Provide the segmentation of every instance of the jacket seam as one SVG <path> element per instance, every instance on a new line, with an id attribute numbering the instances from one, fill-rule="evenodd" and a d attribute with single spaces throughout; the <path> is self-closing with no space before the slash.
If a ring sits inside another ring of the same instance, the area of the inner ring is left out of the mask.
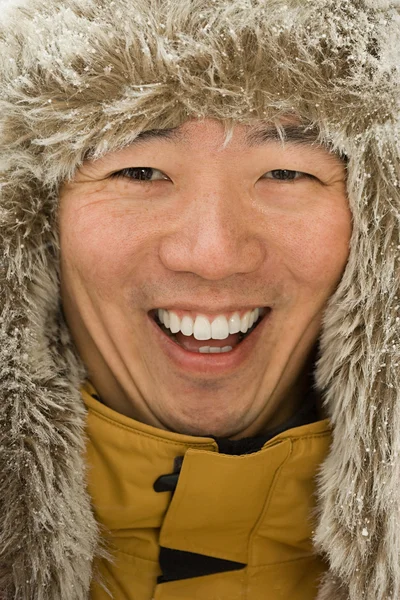
<path id="1" fill-rule="evenodd" d="M 273 492 L 275 488 L 281 472 L 284 466 L 287 462 L 292 454 L 293 450 L 293 441 L 291 438 L 287 438 L 290 444 L 290 448 L 288 450 L 287 455 L 276 471 L 267 496 L 263 509 L 258 517 L 257 521 L 254 525 L 250 534 L 248 538 L 246 551 L 247 557 L 247 564 L 249 565 L 251 545 L 254 536 L 259 527 L 260 523 L 265 517 L 268 511 L 270 504 Z M 246 573 L 246 578 L 244 584 L 245 597 L 247 597 L 249 592 L 249 587 L 250 583 L 249 578 L 249 570 Z"/>
<path id="2" fill-rule="evenodd" d="M 162 439 L 154 435 L 147 433 L 135 430 L 124 425 L 116 422 L 109 418 L 99 413 L 93 409 L 90 409 L 94 417 L 104 421 L 127 432 L 132 433 L 136 435 L 150 439 L 155 440 L 171 445 L 183 447 L 187 449 L 199 448 L 205 450 L 214 449 L 214 447 L 211 443 L 208 447 L 202 444 L 180 442 L 166 439 Z"/>
<path id="3" fill-rule="evenodd" d="M 310 553 L 309 555 L 293 559 L 285 560 L 272 563 L 269 563 L 257 565 L 247 565 L 247 568 L 251 570 L 252 569 L 262 569 L 270 567 L 274 567 L 287 564 L 295 563 L 303 561 L 306 561 L 317 558 L 321 558 L 321 556 L 317 554 L 314 553 Z"/>
<path id="4" fill-rule="evenodd" d="M 154 564 L 159 566 L 159 564 L 158 559 L 155 560 L 143 557 L 138 554 L 127 552 L 126 550 L 122 550 L 116 546 L 115 542 L 113 542 L 114 544 L 113 553 L 116 554 L 122 554 L 129 557 L 146 561 Z"/>
<path id="5" fill-rule="evenodd" d="M 311 434 L 304 436 L 292 436 L 282 439 L 282 441 L 289 440 L 294 443 L 295 442 L 306 440 L 316 439 L 322 437 L 328 437 L 332 434 L 331 430 L 327 430 L 322 432 Z"/>

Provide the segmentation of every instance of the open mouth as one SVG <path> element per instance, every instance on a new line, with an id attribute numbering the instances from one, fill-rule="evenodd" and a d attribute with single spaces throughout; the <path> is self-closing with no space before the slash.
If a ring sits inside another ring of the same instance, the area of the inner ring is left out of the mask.
<path id="1" fill-rule="evenodd" d="M 193 333 L 191 335 L 185 334 L 181 331 L 174 333 L 166 325 L 162 320 L 164 311 L 154 310 L 149 313 L 162 332 L 182 348 L 190 352 L 210 354 L 208 353 L 221 353 L 230 352 L 243 342 L 258 327 L 265 316 L 270 312 L 271 308 L 262 308 L 258 310 L 257 317 L 251 325 L 245 332 L 239 331 L 225 335 L 224 339 L 214 339 L 214 336 L 207 339 L 197 339 Z"/>

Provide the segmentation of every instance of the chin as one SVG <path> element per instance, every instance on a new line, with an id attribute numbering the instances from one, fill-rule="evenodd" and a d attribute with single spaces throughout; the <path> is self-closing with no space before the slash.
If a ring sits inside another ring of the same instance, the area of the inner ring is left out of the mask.
<path id="1" fill-rule="evenodd" d="M 214 410 L 212 414 L 208 416 L 203 413 L 199 416 L 198 414 L 191 417 L 190 415 L 180 415 L 180 417 L 173 419 L 169 424 L 165 423 L 167 429 L 176 433 L 199 437 L 211 437 L 230 438 L 238 436 L 248 428 L 249 424 L 243 415 L 239 416 L 229 415 L 216 415 Z"/>

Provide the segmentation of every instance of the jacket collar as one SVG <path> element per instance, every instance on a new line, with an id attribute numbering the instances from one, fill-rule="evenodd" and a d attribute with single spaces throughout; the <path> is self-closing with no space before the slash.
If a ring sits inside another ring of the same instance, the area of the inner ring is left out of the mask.
<path id="1" fill-rule="evenodd" d="M 289 560 L 296 556 L 312 553 L 312 527 L 310 516 L 314 501 L 312 491 L 315 474 L 328 449 L 330 438 L 329 422 L 325 420 L 288 430 L 266 442 L 260 451 L 243 456 L 221 454 L 215 439 L 190 436 L 163 431 L 119 414 L 93 398 L 94 388 L 87 382 L 81 391 L 88 410 L 87 435 L 88 486 L 97 519 L 109 532 L 109 542 L 124 552 L 127 534 L 137 541 L 132 542 L 138 557 L 158 561 L 159 543 L 166 547 L 195 552 L 202 548 L 204 553 L 229 560 L 248 563 L 247 548 L 250 535 L 256 524 L 266 538 L 280 538 L 275 544 L 266 544 L 262 552 L 264 563 Z M 178 484 L 173 495 L 165 491 L 155 491 L 154 484 L 163 476 L 173 473 L 177 457 L 184 457 L 179 466 Z M 276 516 L 285 515 L 285 527 L 276 527 Z M 209 540 L 210 532 L 223 529 L 223 534 Z M 269 497 L 269 509 L 265 513 L 264 506 Z M 230 515 L 233 519 L 231 526 L 226 522 Z M 278 484 L 275 480 L 278 471 L 281 475 Z M 144 527 L 149 539 L 143 540 Z M 187 534 L 187 530 L 191 530 L 190 543 Z"/>

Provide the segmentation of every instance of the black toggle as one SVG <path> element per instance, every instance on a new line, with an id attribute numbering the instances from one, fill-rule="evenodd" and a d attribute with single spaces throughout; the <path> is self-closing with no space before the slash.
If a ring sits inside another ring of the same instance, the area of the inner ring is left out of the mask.
<path id="1" fill-rule="evenodd" d="M 246 567 L 246 564 L 234 561 L 212 557 L 196 553 L 160 547 L 159 563 L 163 575 L 158 577 L 157 582 L 159 584 L 171 581 L 176 581 L 196 577 L 231 571 L 240 570 Z"/>
<path id="2" fill-rule="evenodd" d="M 179 477 L 179 473 L 174 473 L 161 476 L 154 482 L 153 488 L 156 492 L 175 491 Z"/>
<path id="3" fill-rule="evenodd" d="M 157 492 L 166 492 L 164 491 L 174 492 L 176 488 L 178 481 L 179 475 L 182 467 L 184 456 L 179 456 L 174 459 L 174 468 L 173 473 L 168 474 L 160 476 L 153 484 L 153 489 Z"/>

